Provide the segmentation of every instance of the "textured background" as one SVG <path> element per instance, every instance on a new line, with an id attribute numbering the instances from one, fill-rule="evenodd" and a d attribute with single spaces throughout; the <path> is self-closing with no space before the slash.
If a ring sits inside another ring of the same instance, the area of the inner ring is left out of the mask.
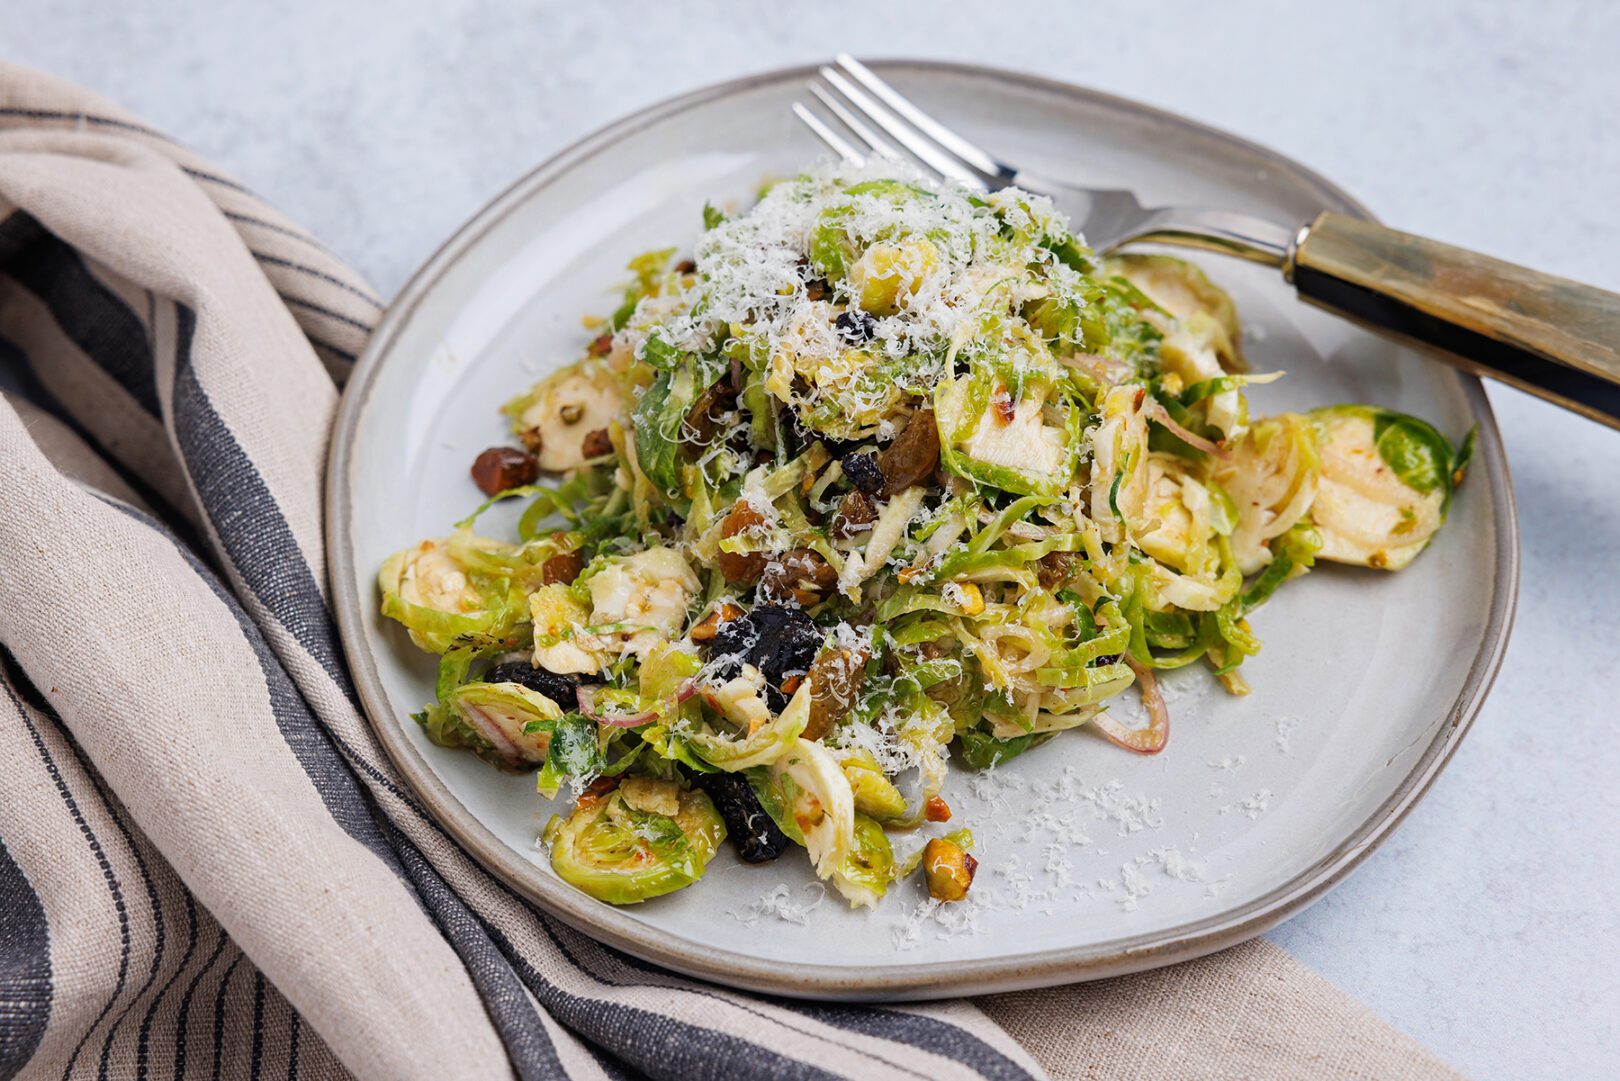
<path id="1" fill-rule="evenodd" d="M 1029 69 L 1173 109 L 1280 149 L 1331 177 L 1394 224 L 1620 291 L 1620 65 L 1620 6 L 1599 0 L 1538 5 L 1460 0 L 1320 4 L 1162 0 L 1154 5 L 995 3 L 982 8 L 914 2 L 771 5 L 280 0 L 275 6 L 216 0 L 8 0 L 0 25 L 0 55 L 86 83 L 193 145 L 306 224 L 389 295 L 430 252 L 487 199 L 557 148 L 622 113 L 698 85 L 843 49 L 870 56 L 934 56 Z M 1609 1077 L 1620 1069 L 1620 660 L 1620 437 L 1509 390 L 1492 388 L 1520 500 L 1525 560 L 1517 630 L 1495 692 L 1458 756 L 1399 833 L 1333 894 L 1271 937 L 1477 1078 Z"/>

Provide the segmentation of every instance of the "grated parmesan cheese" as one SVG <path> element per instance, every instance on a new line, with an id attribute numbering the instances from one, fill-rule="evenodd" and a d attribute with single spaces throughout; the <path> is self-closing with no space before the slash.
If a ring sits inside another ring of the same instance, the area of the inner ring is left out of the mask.
<path id="1" fill-rule="evenodd" d="M 789 923 L 804 926 L 809 924 L 811 915 L 826 900 L 826 888 L 819 881 L 805 884 L 805 889 L 816 891 L 816 899 L 808 904 L 796 903 L 792 900 L 792 890 L 784 883 L 780 883 L 758 900 L 749 903 L 740 910 L 731 910 L 729 914 L 745 925 L 752 926 L 767 916 Z"/>

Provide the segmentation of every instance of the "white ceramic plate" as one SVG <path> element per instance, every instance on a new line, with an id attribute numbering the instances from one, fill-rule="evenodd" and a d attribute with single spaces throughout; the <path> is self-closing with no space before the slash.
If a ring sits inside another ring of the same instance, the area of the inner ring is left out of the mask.
<path id="1" fill-rule="evenodd" d="M 478 214 L 405 288 L 367 350 L 347 393 L 332 452 L 329 525 L 337 613 L 357 683 L 380 737 L 419 796 L 491 870 L 563 920 L 645 959 L 729 984 L 808 997 L 935 997 L 1116 975 L 1208 953 L 1258 934 L 1328 890 L 1396 825 L 1455 749 L 1493 678 L 1507 638 L 1517 581 L 1517 542 L 1510 484 L 1496 428 L 1478 382 L 1297 302 L 1272 270 L 1211 258 L 1203 264 L 1233 294 L 1246 325 L 1248 357 L 1258 370 L 1286 369 L 1289 378 L 1251 393 L 1260 412 L 1353 400 L 1385 404 L 1429 419 L 1455 440 L 1479 425 L 1477 464 L 1435 545 L 1397 576 L 1329 567 L 1286 589 L 1255 618 L 1266 648 L 1245 667 L 1254 695 L 1227 698 L 1201 668 L 1165 680 L 1174 720 L 1170 748 L 1157 758 L 1133 757 L 1084 732 L 1067 734 L 978 780 L 954 772 L 945 793 L 959 824 L 974 828 L 981 868 L 970 902 L 926 913 L 919 882 L 900 883 L 880 910 L 856 912 L 821 894 L 801 856 L 748 867 L 725 851 L 694 888 L 621 910 L 594 901 L 555 879 L 535 838 L 554 808 L 536 797 L 531 777 L 500 774 L 472 756 L 433 747 L 409 715 L 432 697 L 433 662 L 376 612 L 374 573 L 387 554 L 422 537 L 441 535 L 479 499 L 466 470 L 479 449 L 508 440 L 496 406 L 552 366 L 575 359 L 587 337 L 579 316 L 610 311 L 626 260 L 645 249 L 693 241 L 704 201 L 745 206 L 764 176 L 795 173 L 821 151 L 787 111 L 810 72 L 797 69 L 700 91 L 620 121 L 553 158 Z M 1045 172 L 1135 189 L 1145 200 L 1221 206 L 1300 223 L 1324 208 L 1365 213 L 1343 193 L 1291 161 L 1188 121 L 1073 87 L 978 68 L 906 62 L 876 65 L 888 79 L 1003 157 Z M 765 909 L 760 901 L 783 883 L 791 908 Z"/>

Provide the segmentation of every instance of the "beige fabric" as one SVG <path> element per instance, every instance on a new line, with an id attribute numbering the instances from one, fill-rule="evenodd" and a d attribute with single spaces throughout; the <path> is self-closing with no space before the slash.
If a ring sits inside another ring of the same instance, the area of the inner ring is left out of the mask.
<path id="1" fill-rule="evenodd" d="M 1056 1081 L 1076 1079 L 1155 1078 L 1167 1081 L 1217 1081 L 1272 1078 L 1413 1081 L 1460 1077 L 1438 1058 L 1386 1024 L 1282 950 L 1262 939 L 1192 962 L 1135 976 L 1061 988 L 979 998 L 975 1002 L 1025 1046 Z"/>
<path id="2" fill-rule="evenodd" d="M 94 1076 L 101 1062 L 100 1045 L 85 1037 L 121 1031 L 121 1038 L 108 1039 L 108 1061 L 129 1077 L 126 1066 L 144 1062 L 152 1077 L 185 1077 L 211 1074 L 216 1046 L 223 1062 L 251 1064 L 257 1056 L 265 1076 L 334 1079 L 350 1077 L 317 1034 L 313 1033 L 204 907 L 191 902 L 184 886 L 131 821 L 127 809 L 95 783 L 70 735 L 44 711 L 28 705 L 7 679 L 0 688 L 0 745 L 25 751 L 8 763 L 0 790 L 0 822 L 11 857 L 27 869 L 52 930 L 49 945 L 52 1022 L 27 1064 L 24 1077 Z M 122 969 L 126 983 L 169 993 L 108 996 Z M 1 980 L 0 1002 L 17 1004 L 16 991 Z M 129 891 L 111 892 L 109 882 L 140 883 Z M 7 1065 L 4 1040 L 0 1040 L 0 1076 Z M 87 835 L 98 839 L 95 849 L 78 842 Z M 17 910 L 7 909 L 4 916 L 21 924 Z M 76 795 L 71 802 L 59 798 L 62 788 Z"/>
<path id="3" fill-rule="evenodd" d="M 1063 991 L 887 1009 L 786 1003 L 710 986 L 640 965 L 552 921 L 494 880 L 435 825 L 393 771 L 357 706 L 331 627 L 321 530 L 322 470 L 337 388 L 381 308 L 362 281 L 303 232 L 201 159 L 112 106 L 60 81 L 0 64 L 0 362 L 37 402 L 0 411 L 0 912 L 0 1078 L 86 1074 L 400 1078 L 815 1077 L 960 1079 L 1058 1077 L 1450 1077 L 1444 1067 L 1276 949 L 1261 943 L 1162 973 Z"/>
<path id="4" fill-rule="evenodd" d="M 60 473 L 84 487 L 98 491 L 146 513 L 152 513 L 136 492 L 61 420 L 18 394 L 0 395 L 15 411 L 29 435 Z"/>

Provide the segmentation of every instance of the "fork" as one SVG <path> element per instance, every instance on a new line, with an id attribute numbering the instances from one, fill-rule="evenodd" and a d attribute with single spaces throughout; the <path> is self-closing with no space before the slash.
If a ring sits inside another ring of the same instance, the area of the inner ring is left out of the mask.
<path id="1" fill-rule="evenodd" d="M 933 117 L 853 57 L 840 53 L 807 87 L 818 109 L 797 100 L 791 107 L 797 118 L 842 160 L 861 165 L 873 156 L 895 162 L 908 160 L 948 182 L 986 193 L 1012 186 L 1055 199 L 1094 250 L 1106 254 L 1131 243 L 1150 242 L 1203 249 L 1276 267 L 1302 298 L 1379 331 L 1417 343 L 1465 371 L 1499 380 L 1607 425 L 1620 429 L 1620 295 L 1328 210 L 1309 222 L 1288 224 L 1213 208 L 1144 206 L 1130 190 L 1093 188 L 1032 172 L 995 157 Z"/>

